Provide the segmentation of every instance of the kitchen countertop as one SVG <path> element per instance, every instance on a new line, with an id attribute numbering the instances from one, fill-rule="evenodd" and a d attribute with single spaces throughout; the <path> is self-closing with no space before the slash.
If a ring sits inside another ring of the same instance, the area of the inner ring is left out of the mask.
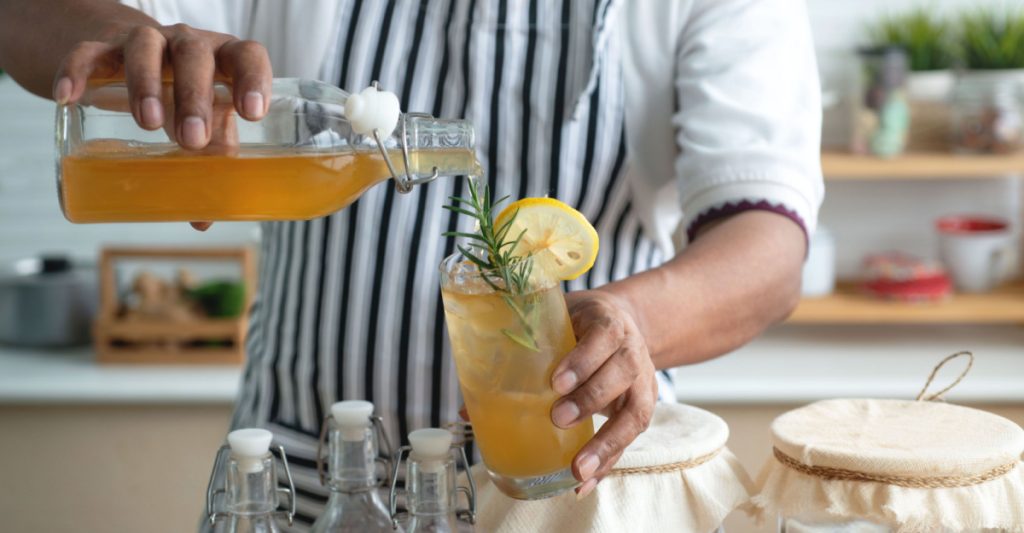
<path id="1" fill-rule="evenodd" d="M 1024 403 L 1024 328 L 1012 326 L 994 327 L 782 327 L 774 330 L 732 354 L 702 364 L 680 368 L 675 375 L 680 401 L 701 404 L 791 404 L 836 397 L 862 397 L 915 398 L 934 365 L 946 355 L 961 349 L 973 349 L 977 359 L 970 374 L 945 397 L 951 401 L 969 403 Z M 0 404 L 116 403 L 121 404 L 230 404 L 238 391 L 241 367 L 205 366 L 111 366 L 94 364 L 90 348 L 58 351 L 41 351 L 0 347 Z M 938 390 L 953 380 L 965 363 L 952 361 L 938 376 L 932 390 Z"/>
<path id="2" fill-rule="evenodd" d="M 228 404 L 233 402 L 239 387 L 241 367 L 215 366 L 131 366 L 99 365 L 94 362 L 92 350 L 88 348 L 65 350 L 37 350 L 0 347 L 0 404 L 40 403 L 199 404 L 219 403 Z"/>

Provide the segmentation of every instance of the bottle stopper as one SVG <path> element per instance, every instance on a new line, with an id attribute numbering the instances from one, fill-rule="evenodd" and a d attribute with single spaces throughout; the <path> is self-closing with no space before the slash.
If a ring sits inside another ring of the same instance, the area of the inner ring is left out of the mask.
<path id="1" fill-rule="evenodd" d="M 371 402 L 359 400 L 348 400 L 334 403 L 331 407 L 331 416 L 341 431 L 342 439 L 346 441 L 360 441 L 364 439 L 365 431 L 371 424 L 371 417 L 375 406 Z"/>
<path id="2" fill-rule="evenodd" d="M 344 110 L 345 116 L 349 121 L 353 131 L 358 134 L 365 135 L 371 135 L 376 129 L 383 140 L 391 136 L 397 126 L 400 114 L 400 102 L 394 93 L 380 90 L 372 86 L 366 88 L 359 93 L 350 95 L 346 101 Z"/>
<path id="3" fill-rule="evenodd" d="M 232 454 L 238 462 L 239 470 L 245 473 L 255 473 L 263 470 L 263 459 L 268 453 L 274 435 L 269 431 L 258 428 L 247 428 L 233 431 L 228 434 L 227 439 Z"/>
<path id="4" fill-rule="evenodd" d="M 434 428 L 426 428 L 413 431 L 408 436 L 412 450 L 411 454 L 412 458 L 418 461 L 436 463 L 439 461 L 444 461 L 448 459 L 453 438 L 452 433 L 444 429 Z M 444 465 L 438 464 L 439 468 Z"/>

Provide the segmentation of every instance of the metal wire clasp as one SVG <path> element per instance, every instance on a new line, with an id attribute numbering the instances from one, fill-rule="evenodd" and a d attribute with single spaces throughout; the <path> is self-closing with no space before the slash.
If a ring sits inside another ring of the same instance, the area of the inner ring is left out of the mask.
<path id="1" fill-rule="evenodd" d="M 434 166 L 431 175 L 421 178 L 416 178 L 410 173 L 411 161 L 409 152 L 407 123 L 409 118 L 434 118 L 430 115 L 423 113 L 405 113 L 400 116 L 401 130 L 401 147 L 405 170 L 404 174 L 399 174 L 392 162 L 384 141 L 379 130 L 373 129 L 373 136 L 383 159 L 395 183 L 397 191 L 404 194 L 410 192 L 414 186 L 429 183 L 439 178 L 439 169 Z M 378 81 L 373 81 L 370 85 L 380 91 L 380 85 Z"/>
<path id="2" fill-rule="evenodd" d="M 217 519 L 230 516 L 230 512 L 215 510 L 217 496 L 228 493 L 226 487 L 214 488 L 217 473 L 221 471 L 225 457 L 230 451 L 229 445 L 223 444 L 218 450 L 215 456 L 215 460 L 208 483 L 206 497 L 206 514 L 211 525 L 215 524 Z M 277 487 L 275 491 L 286 496 L 288 503 L 288 510 L 274 510 L 273 515 L 284 515 L 287 519 L 289 526 L 293 525 L 296 509 L 295 486 L 284 447 L 279 445 L 276 449 L 278 458 L 282 463 L 288 485 L 288 488 Z M 272 455 L 275 448 L 271 448 Z"/>
<path id="3" fill-rule="evenodd" d="M 382 417 L 373 415 L 369 418 L 377 433 L 377 441 L 383 452 L 382 458 L 379 452 L 374 461 L 384 466 L 384 474 L 378 482 L 378 486 L 384 484 L 392 469 L 393 446 L 384 425 Z M 330 423 L 333 419 L 333 415 L 329 414 L 322 421 L 316 456 L 316 466 L 320 484 L 326 487 L 328 483 L 328 477 L 327 466 L 324 460 L 324 449 L 326 445 L 327 436 L 330 430 Z"/>
<path id="4" fill-rule="evenodd" d="M 470 467 L 463 443 L 453 443 L 450 450 L 456 450 L 465 470 L 468 486 L 456 486 L 456 494 L 461 493 L 465 494 L 467 501 L 467 509 L 456 509 L 456 518 L 475 524 L 476 517 L 476 488 L 475 483 L 469 471 Z M 389 494 L 389 508 L 393 529 L 397 530 L 399 526 L 399 518 L 409 512 L 399 513 L 397 509 L 398 478 L 403 456 L 408 454 L 413 450 L 411 446 L 407 445 L 399 448 L 396 452 L 393 460 L 394 468 L 392 473 Z"/>

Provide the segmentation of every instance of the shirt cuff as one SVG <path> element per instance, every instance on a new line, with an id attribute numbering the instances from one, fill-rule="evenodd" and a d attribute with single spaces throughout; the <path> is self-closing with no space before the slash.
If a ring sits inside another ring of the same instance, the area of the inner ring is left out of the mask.
<path id="1" fill-rule="evenodd" d="M 807 240 L 816 230 L 817 215 L 820 201 L 808 190 L 775 180 L 762 179 L 727 182 L 718 182 L 697 191 L 684 191 L 683 216 L 677 236 L 691 243 L 702 227 L 709 223 L 744 211 L 759 210 L 774 212 L 791 220 L 800 227 Z"/>
<path id="2" fill-rule="evenodd" d="M 739 201 L 724 203 L 707 209 L 696 216 L 690 223 L 686 229 L 687 240 L 692 243 L 701 229 L 709 223 L 735 215 L 742 212 L 756 210 L 773 212 L 791 220 L 799 226 L 805 235 L 805 240 L 810 238 L 806 222 L 795 210 L 788 207 L 782 203 L 773 203 L 766 199 L 744 199 Z"/>

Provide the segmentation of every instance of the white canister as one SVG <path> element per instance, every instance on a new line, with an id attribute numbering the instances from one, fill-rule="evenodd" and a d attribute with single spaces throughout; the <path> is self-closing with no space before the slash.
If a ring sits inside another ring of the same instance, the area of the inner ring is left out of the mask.
<path id="1" fill-rule="evenodd" d="M 802 296 L 807 297 L 821 297 L 831 294 L 834 290 L 836 278 L 835 270 L 836 260 L 836 249 L 835 240 L 832 234 L 827 228 L 819 226 L 809 241 L 809 248 L 807 257 L 803 267 L 802 276 Z"/>

